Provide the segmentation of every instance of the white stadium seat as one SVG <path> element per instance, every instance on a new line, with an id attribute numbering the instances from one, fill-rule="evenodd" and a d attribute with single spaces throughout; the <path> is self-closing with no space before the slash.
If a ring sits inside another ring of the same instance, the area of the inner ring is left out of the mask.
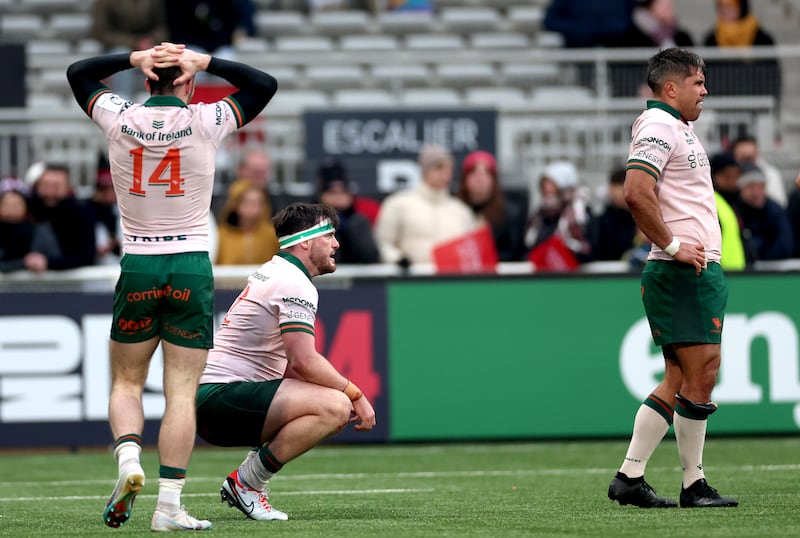
<path id="1" fill-rule="evenodd" d="M 265 37 L 271 37 L 281 35 L 293 35 L 302 33 L 307 28 L 308 22 L 306 18 L 302 13 L 294 11 L 279 11 L 268 9 L 257 10 L 254 19 L 258 34 Z"/>
<path id="2" fill-rule="evenodd" d="M 495 78 L 495 72 L 493 68 L 490 64 L 480 63 L 454 63 L 452 64 L 438 64 L 436 68 L 436 72 L 439 79 L 445 86 L 454 85 L 464 85 L 478 83 L 491 84 Z"/>
<path id="3" fill-rule="evenodd" d="M 5 42 L 26 42 L 41 36 L 45 28 L 42 18 L 37 15 L 29 14 L 3 14 L 0 18 L 0 34 Z"/>
<path id="4" fill-rule="evenodd" d="M 470 38 L 470 43 L 473 48 L 480 49 L 490 49 L 505 48 L 509 49 L 528 48 L 530 44 L 528 36 L 522 33 L 506 32 L 493 32 L 491 33 L 479 33 L 473 34 Z"/>
<path id="5" fill-rule="evenodd" d="M 394 89 L 398 89 L 410 86 L 417 86 L 430 83 L 432 76 L 428 68 L 422 64 L 390 64 L 377 64 L 372 67 L 372 78 L 377 83 Z"/>
<path id="6" fill-rule="evenodd" d="M 424 108 L 429 107 L 454 107 L 461 106 L 462 101 L 457 91 L 449 88 L 414 88 L 405 90 L 400 95 L 400 100 L 403 105 L 411 108 L 418 107 Z"/>
<path id="7" fill-rule="evenodd" d="M 330 11 L 321 11 L 313 13 L 309 18 L 312 25 L 319 33 L 339 35 L 357 32 L 366 32 L 369 23 L 369 19 L 367 13 L 363 11 L 353 11 L 347 10 L 337 11 L 334 10 Z"/>
<path id="8" fill-rule="evenodd" d="M 458 7 L 442 8 L 439 19 L 445 29 L 452 31 L 486 31 L 501 30 L 501 18 L 496 9 L 483 6 L 485 7 Z"/>
<path id="9" fill-rule="evenodd" d="M 279 91 L 266 108 L 264 113 L 268 116 L 272 114 L 277 115 L 297 115 L 309 109 L 328 109 L 330 106 L 330 100 L 327 93 L 315 90 L 295 90 Z"/>
<path id="10" fill-rule="evenodd" d="M 53 38 L 68 39 L 72 40 L 89 37 L 90 28 L 92 23 L 90 13 L 58 13 L 51 16 L 48 31 Z"/>
<path id="11" fill-rule="evenodd" d="M 465 41 L 461 36 L 449 33 L 434 33 L 430 34 L 415 34 L 407 35 L 405 39 L 405 44 L 406 48 L 415 50 L 422 49 L 429 49 L 442 50 L 446 49 L 459 50 L 465 48 Z"/>
<path id="12" fill-rule="evenodd" d="M 305 71 L 305 76 L 310 87 L 327 89 L 338 88 L 351 88 L 360 86 L 363 82 L 365 73 L 361 67 L 357 65 L 347 64 L 341 65 L 307 65 Z"/>
<path id="13" fill-rule="evenodd" d="M 516 106 L 523 105 L 530 102 L 530 100 L 522 89 L 511 87 L 476 87 L 465 90 L 465 104 L 478 107 L 490 106 L 494 108 L 502 108 L 505 106 Z"/>
<path id="14" fill-rule="evenodd" d="M 399 34 L 403 34 L 415 32 L 429 32 L 433 30 L 435 18 L 431 13 L 407 11 L 409 12 L 381 12 L 377 14 L 376 18 L 380 33 Z"/>
<path id="15" fill-rule="evenodd" d="M 368 34 L 366 35 L 354 35 L 342 36 L 340 39 L 340 47 L 342 50 L 355 51 L 391 51 L 398 50 L 399 44 L 396 37 L 389 35 L 374 35 Z"/>
<path id="16" fill-rule="evenodd" d="M 274 43 L 276 51 L 283 52 L 319 52 L 332 51 L 334 47 L 333 41 L 328 36 L 281 36 L 276 38 Z"/>
<path id="17" fill-rule="evenodd" d="M 347 89 L 335 91 L 333 98 L 333 105 L 338 107 L 349 108 L 384 108 L 396 106 L 398 102 L 397 98 L 389 92 L 385 91 L 368 89 L 362 90 Z"/>

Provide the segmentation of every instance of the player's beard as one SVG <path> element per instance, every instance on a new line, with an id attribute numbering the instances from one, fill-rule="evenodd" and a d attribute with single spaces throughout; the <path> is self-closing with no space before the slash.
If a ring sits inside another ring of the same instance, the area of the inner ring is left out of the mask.
<path id="1" fill-rule="evenodd" d="M 336 264 L 333 258 L 333 252 L 330 246 L 322 247 L 315 245 L 313 245 L 309 255 L 310 260 L 317 269 L 319 275 L 331 273 L 336 270 Z"/>

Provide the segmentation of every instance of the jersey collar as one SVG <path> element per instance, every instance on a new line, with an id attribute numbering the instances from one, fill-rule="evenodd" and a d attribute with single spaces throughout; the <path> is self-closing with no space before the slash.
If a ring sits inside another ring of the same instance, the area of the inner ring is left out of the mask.
<path id="1" fill-rule="evenodd" d="M 665 111 L 677 119 L 681 120 L 681 114 L 675 109 L 669 105 L 661 101 L 655 100 L 647 100 L 647 109 L 656 108 Z"/>
<path id="2" fill-rule="evenodd" d="M 283 251 L 279 251 L 276 255 L 282 258 L 296 266 L 299 269 L 311 280 L 312 278 L 310 274 L 302 262 L 298 258 L 291 254 Z"/>
<path id="3" fill-rule="evenodd" d="M 159 95 L 155 96 L 152 96 L 142 105 L 146 107 L 167 106 L 172 106 L 187 107 L 186 103 L 180 99 L 174 96 L 164 95 Z"/>

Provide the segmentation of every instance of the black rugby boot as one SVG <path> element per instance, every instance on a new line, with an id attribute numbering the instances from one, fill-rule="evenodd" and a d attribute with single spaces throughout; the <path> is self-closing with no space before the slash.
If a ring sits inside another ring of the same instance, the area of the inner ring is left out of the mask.
<path id="1" fill-rule="evenodd" d="M 734 507 L 738 506 L 738 500 L 728 497 L 724 497 L 719 494 L 716 489 L 707 484 L 706 479 L 699 479 L 687 488 L 682 488 L 680 495 L 680 506 L 685 508 L 698 507 Z"/>
<path id="2" fill-rule="evenodd" d="M 617 502 L 621 505 L 632 505 L 644 508 L 670 508 L 677 507 L 677 502 L 671 499 L 657 496 L 655 490 L 642 477 L 635 479 L 631 479 L 619 471 L 609 485 L 608 494 L 609 499 Z"/>

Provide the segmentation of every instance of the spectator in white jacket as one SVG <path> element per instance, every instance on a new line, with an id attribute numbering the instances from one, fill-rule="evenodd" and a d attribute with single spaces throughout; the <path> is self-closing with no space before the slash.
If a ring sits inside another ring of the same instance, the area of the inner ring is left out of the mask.
<path id="1" fill-rule="evenodd" d="M 382 204 L 375 227 L 375 237 L 384 263 L 396 263 L 402 266 L 421 263 L 432 263 L 432 252 L 436 245 L 472 231 L 477 222 L 467 205 L 450 193 L 450 185 L 453 179 L 454 159 L 450 151 L 439 145 L 426 145 L 419 151 L 418 162 L 423 180 L 417 185 L 407 190 L 394 193 L 386 198 Z"/>

